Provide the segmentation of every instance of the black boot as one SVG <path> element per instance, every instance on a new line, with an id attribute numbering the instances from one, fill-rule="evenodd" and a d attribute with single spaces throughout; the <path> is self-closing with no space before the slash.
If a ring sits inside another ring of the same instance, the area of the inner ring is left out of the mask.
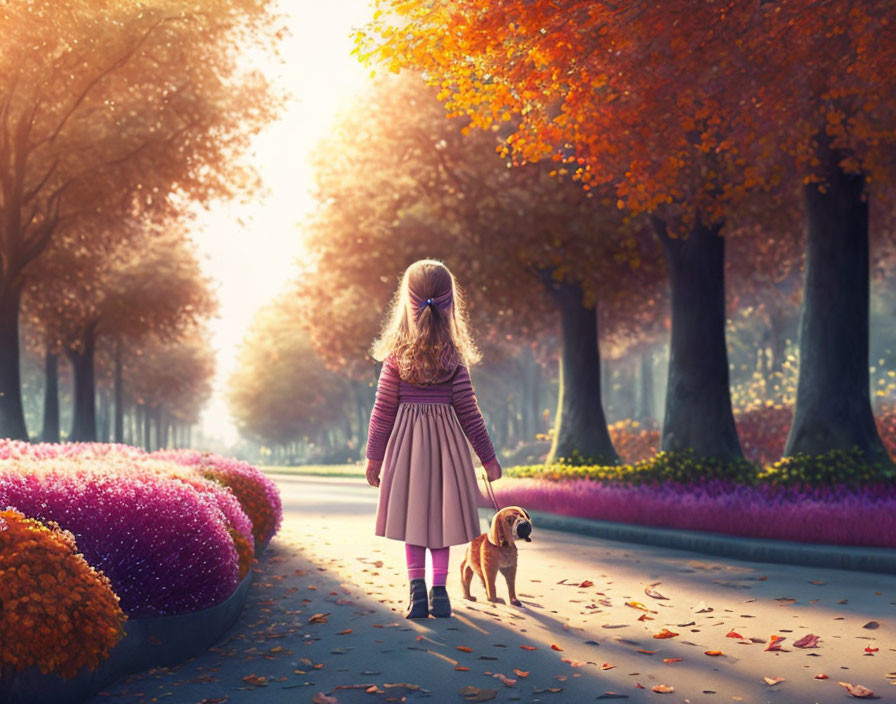
<path id="1" fill-rule="evenodd" d="M 447 592 L 446 587 L 442 585 L 433 585 L 429 593 L 429 604 L 432 615 L 436 617 L 449 617 L 451 614 L 451 607 L 449 598 Z"/>
<path id="2" fill-rule="evenodd" d="M 429 614 L 425 579 L 421 578 L 410 579 L 410 596 L 408 608 L 405 617 L 409 619 L 423 619 L 428 618 Z"/>

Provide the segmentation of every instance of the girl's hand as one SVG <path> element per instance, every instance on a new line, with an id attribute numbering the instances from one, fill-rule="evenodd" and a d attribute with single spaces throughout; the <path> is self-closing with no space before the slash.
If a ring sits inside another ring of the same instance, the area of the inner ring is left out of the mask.
<path id="1" fill-rule="evenodd" d="M 379 487 L 380 483 L 380 472 L 382 464 L 382 461 L 368 460 L 368 464 L 366 472 L 366 477 L 369 484 L 374 487 Z"/>
<path id="2" fill-rule="evenodd" d="M 501 478 L 502 474 L 502 469 L 496 457 L 484 465 L 487 473 L 487 477 L 490 482 Z"/>

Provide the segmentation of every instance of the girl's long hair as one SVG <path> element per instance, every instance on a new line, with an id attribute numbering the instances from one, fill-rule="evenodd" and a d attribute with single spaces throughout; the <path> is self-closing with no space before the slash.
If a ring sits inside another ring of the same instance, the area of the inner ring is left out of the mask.
<path id="1" fill-rule="evenodd" d="M 440 375 L 460 364 L 468 366 L 480 361 L 481 356 L 470 336 L 464 297 L 452 274 L 441 261 L 428 259 L 417 261 L 407 268 L 393 297 L 381 335 L 372 343 L 371 356 L 380 362 L 392 354 L 402 379 L 418 385 L 435 383 Z"/>

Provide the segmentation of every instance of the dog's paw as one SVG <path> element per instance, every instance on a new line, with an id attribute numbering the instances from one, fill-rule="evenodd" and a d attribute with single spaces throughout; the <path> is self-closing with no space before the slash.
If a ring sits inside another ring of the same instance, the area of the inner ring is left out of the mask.
<path id="1" fill-rule="evenodd" d="M 465 596 L 465 599 L 472 601 L 477 601 L 477 599 L 475 596 L 469 595 L 471 596 Z"/>
<path id="2" fill-rule="evenodd" d="M 488 600 L 493 603 L 503 604 L 507 604 L 503 598 L 499 597 L 495 597 Z"/>
<path id="3" fill-rule="evenodd" d="M 520 600 L 516 599 L 511 599 L 511 601 L 510 603 L 515 606 L 520 606 L 522 605 Z"/>

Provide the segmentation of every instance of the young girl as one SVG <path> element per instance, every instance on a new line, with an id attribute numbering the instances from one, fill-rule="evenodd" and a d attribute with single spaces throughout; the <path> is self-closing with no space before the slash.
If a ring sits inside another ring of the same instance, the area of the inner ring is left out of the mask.
<path id="1" fill-rule="evenodd" d="M 383 362 L 369 427 L 367 480 L 372 486 L 380 487 L 375 535 L 405 541 L 411 591 L 406 618 L 448 617 L 452 613 L 446 587 L 450 546 L 468 543 L 482 533 L 477 508 L 478 489 L 468 441 L 486 469 L 489 482 L 501 477 L 501 468 L 476 400 L 467 366 L 481 359 L 469 335 L 463 299 L 451 272 L 438 260 L 420 260 L 406 269 L 382 334 L 373 344 L 372 357 Z M 424 558 L 428 547 L 432 557 L 433 585 L 427 601 Z"/>

